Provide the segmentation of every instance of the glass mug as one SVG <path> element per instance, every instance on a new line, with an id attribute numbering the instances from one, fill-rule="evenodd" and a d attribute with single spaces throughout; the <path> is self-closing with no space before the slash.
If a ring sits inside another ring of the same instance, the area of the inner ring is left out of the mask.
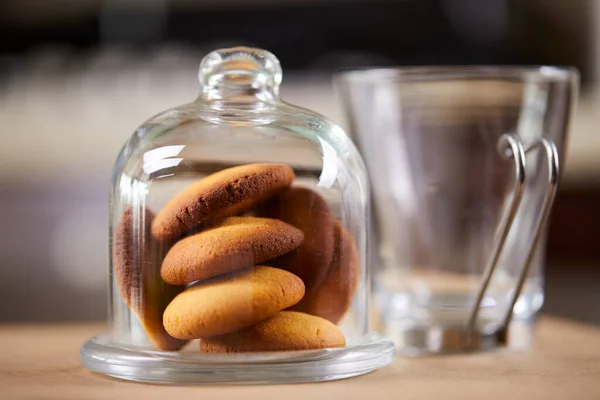
<path id="1" fill-rule="evenodd" d="M 335 79 L 349 123 L 351 136 L 363 154 L 371 181 L 374 210 L 371 261 L 375 268 L 374 288 L 383 328 L 403 353 L 436 353 L 490 349 L 507 344 L 508 327 L 512 319 L 529 323 L 543 304 L 543 272 L 546 225 L 559 178 L 559 167 L 563 162 L 565 141 L 577 96 L 578 74 L 575 70 L 550 67 L 532 68 L 498 67 L 391 68 L 342 72 Z"/>

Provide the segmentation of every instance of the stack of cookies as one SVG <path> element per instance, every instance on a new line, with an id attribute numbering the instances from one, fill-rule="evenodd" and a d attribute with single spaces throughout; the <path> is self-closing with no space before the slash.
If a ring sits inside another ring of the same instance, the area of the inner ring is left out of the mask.
<path id="1" fill-rule="evenodd" d="M 303 350 L 345 346 L 345 338 L 336 325 L 349 308 L 358 282 L 358 255 L 351 235 L 334 217 L 326 201 L 311 189 L 291 186 L 295 178 L 292 168 L 283 164 L 249 164 L 223 170 L 199 180 L 171 199 L 156 216 L 149 212 L 135 218 L 138 229 L 134 229 L 133 210 L 126 210 L 114 233 L 113 256 L 115 275 L 121 294 L 128 306 L 136 315 L 156 347 L 163 350 L 178 350 L 190 339 L 200 339 L 200 351 L 208 353 Z"/>

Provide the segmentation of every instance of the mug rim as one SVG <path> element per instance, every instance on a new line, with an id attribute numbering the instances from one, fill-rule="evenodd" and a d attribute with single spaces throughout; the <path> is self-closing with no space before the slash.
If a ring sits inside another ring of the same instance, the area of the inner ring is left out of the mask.
<path id="1" fill-rule="evenodd" d="M 566 82 L 570 81 L 576 83 L 579 79 L 579 71 L 574 67 L 568 67 L 545 65 L 530 66 L 508 65 L 491 65 L 487 66 L 479 65 L 452 65 L 448 66 L 416 66 L 394 67 L 369 67 L 341 70 L 335 73 L 335 78 L 359 83 L 373 83 L 392 80 L 400 82 L 444 81 L 457 80 L 505 80 L 527 82 Z"/>

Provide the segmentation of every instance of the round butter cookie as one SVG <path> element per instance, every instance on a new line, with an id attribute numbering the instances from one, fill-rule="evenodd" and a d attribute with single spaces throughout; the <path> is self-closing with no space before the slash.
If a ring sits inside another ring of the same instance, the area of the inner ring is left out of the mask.
<path id="1" fill-rule="evenodd" d="M 160 350 L 178 350 L 187 342 L 171 337 L 165 330 L 162 323 L 163 311 L 173 298 L 183 290 L 183 286 L 173 286 L 165 283 L 160 276 L 160 267 L 162 259 L 169 247 L 165 243 L 153 240 L 150 234 L 150 225 L 154 215 L 149 211 L 142 211 L 134 216 L 133 208 L 129 207 L 125 211 L 114 231 L 112 260 L 116 281 L 122 298 L 129 308 L 136 316 L 146 332 L 151 342 Z"/>
<path id="2" fill-rule="evenodd" d="M 298 248 L 271 262 L 273 266 L 287 270 L 298 276 L 304 281 L 307 291 L 320 284 L 328 272 L 334 254 L 334 218 L 327 202 L 313 190 L 301 187 L 291 187 L 265 204 L 263 214 L 268 217 L 279 219 L 301 230 L 304 235 L 304 240 Z"/>
<path id="3" fill-rule="evenodd" d="M 163 316 L 163 323 L 166 330 L 171 336 L 180 339 L 189 339 L 202 338 L 225 334 L 245 328 L 274 315 L 278 312 L 297 303 L 304 296 L 304 286 L 300 278 L 287 271 L 265 266 L 255 266 L 232 274 L 222 275 L 213 279 L 200 282 L 179 294 L 167 307 Z"/>
<path id="4" fill-rule="evenodd" d="M 345 347 L 345 339 L 343 334 L 336 325 L 322 318 L 298 312 L 288 311 L 281 311 L 274 316 L 246 329 L 220 336 L 201 339 L 200 344 L 200 352 L 205 353 L 225 353 L 279 351 L 308 350 L 341 347 Z"/>
<path id="5" fill-rule="evenodd" d="M 170 249 L 162 263 L 161 275 L 165 282 L 175 285 L 181 285 L 205 279 L 251 266 L 284 254 L 298 247 L 303 242 L 303 235 L 302 231 L 282 221 L 268 218 L 246 217 L 229 217 L 214 227 L 183 239 L 179 241 Z"/>
<path id="6" fill-rule="evenodd" d="M 335 225 L 335 247 L 333 259 L 322 282 L 306 291 L 306 294 L 300 302 L 290 309 L 299 311 L 324 318 L 334 323 L 338 323 L 349 308 L 358 284 L 359 276 L 359 259 L 357 250 L 352 235 L 336 220 Z"/>
<path id="7" fill-rule="evenodd" d="M 275 195 L 291 184 L 295 177 L 293 170 L 285 164 L 247 164 L 223 170 L 210 175 L 196 182 L 172 198 L 159 212 L 153 222 L 151 228 L 153 236 L 160 240 L 168 240 L 175 239 L 196 226 L 239 213 L 257 205 Z"/>

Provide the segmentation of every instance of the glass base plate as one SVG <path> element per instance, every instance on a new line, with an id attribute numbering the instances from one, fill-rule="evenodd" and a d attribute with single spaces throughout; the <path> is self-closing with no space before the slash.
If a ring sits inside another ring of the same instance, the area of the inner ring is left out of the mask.
<path id="1" fill-rule="evenodd" d="M 229 354 L 223 355 L 201 354 L 194 352 L 171 352 L 151 351 L 132 348 L 117 347 L 109 343 L 107 335 L 103 334 L 88 340 L 82 347 L 80 353 L 82 364 L 90 370 L 116 378 L 133 381 L 166 384 L 261 384 L 315 382 L 342 379 L 366 374 L 391 363 L 394 358 L 394 347 L 393 342 L 374 332 L 370 332 L 361 343 L 343 348 L 307 351 Z"/>

